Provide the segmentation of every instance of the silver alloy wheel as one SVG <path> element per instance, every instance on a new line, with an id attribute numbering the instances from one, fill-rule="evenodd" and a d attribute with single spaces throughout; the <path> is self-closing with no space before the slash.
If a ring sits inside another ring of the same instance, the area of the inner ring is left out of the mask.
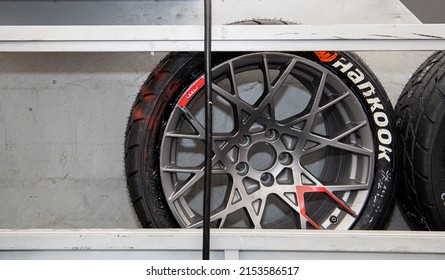
<path id="1" fill-rule="evenodd" d="M 267 228 L 305 228 L 346 229 L 351 228 L 365 204 L 374 180 L 375 150 L 371 128 L 366 114 L 359 100 L 338 77 L 325 68 L 307 59 L 288 54 L 276 53 L 255 53 L 233 58 L 213 68 L 214 109 L 212 191 L 212 207 L 211 220 L 214 227 Z M 200 227 L 202 222 L 202 206 L 204 163 L 204 94 L 202 77 L 198 77 L 179 99 L 166 125 L 161 144 L 160 161 L 162 187 L 170 209 L 181 227 Z"/>

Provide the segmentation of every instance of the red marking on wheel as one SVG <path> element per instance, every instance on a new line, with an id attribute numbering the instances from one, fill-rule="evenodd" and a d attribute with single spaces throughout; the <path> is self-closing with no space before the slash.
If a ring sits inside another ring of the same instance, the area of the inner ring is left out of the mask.
<path id="1" fill-rule="evenodd" d="M 346 211 L 355 218 L 357 218 L 357 214 L 348 206 L 341 200 L 330 191 L 324 187 L 316 186 L 296 186 L 296 191 L 298 203 L 300 210 L 300 215 L 302 215 L 306 218 L 309 223 L 317 229 L 321 229 L 322 228 L 318 225 L 307 215 L 305 207 L 305 202 L 304 195 L 307 193 L 325 193 L 344 209 Z"/>
<path id="2" fill-rule="evenodd" d="M 179 106 L 182 108 L 188 104 L 188 103 L 199 90 L 205 85 L 205 80 L 203 76 L 202 78 L 198 79 L 186 92 L 179 102 Z"/>

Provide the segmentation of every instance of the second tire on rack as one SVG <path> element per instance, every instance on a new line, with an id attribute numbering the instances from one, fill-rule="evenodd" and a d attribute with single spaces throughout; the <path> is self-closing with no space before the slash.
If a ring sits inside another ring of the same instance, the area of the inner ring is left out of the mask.
<path id="1" fill-rule="evenodd" d="M 214 228 L 290 228 L 313 229 L 381 229 L 390 210 L 394 196 L 396 156 L 396 138 L 392 106 L 378 80 L 355 54 L 340 52 L 315 52 L 293 53 L 260 52 L 256 53 L 213 53 L 213 136 L 211 221 Z M 144 227 L 200 227 L 202 222 L 202 206 L 204 163 L 204 65 L 202 53 L 171 53 L 163 60 L 143 84 L 132 110 L 126 136 L 126 171 L 129 191 L 137 214 Z"/>
<path id="2" fill-rule="evenodd" d="M 445 51 L 435 53 L 420 66 L 406 85 L 396 107 L 397 119 L 397 126 L 402 137 L 401 147 L 403 162 L 402 168 L 403 179 L 399 197 L 402 205 L 402 211 L 415 228 L 423 230 L 445 230 Z"/>

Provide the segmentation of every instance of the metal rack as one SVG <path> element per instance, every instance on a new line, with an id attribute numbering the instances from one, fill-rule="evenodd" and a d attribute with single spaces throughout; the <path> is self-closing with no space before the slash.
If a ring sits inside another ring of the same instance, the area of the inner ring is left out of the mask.
<path id="1" fill-rule="evenodd" d="M 213 51 L 283 51 L 326 50 L 383 51 L 430 50 L 445 49 L 445 25 L 422 25 L 398 1 L 368 1 L 346 0 L 331 2 L 320 0 L 313 1 L 309 7 L 301 1 L 283 0 L 279 6 L 273 1 L 245 0 L 214 0 Z M 0 1 L 0 52 L 120 52 L 203 51 L 202 1 L 37 1 L 33 2 L 13 1 Z M 307 258 L 376 258 L 382 255 L 387 258 L 444 258 L 445 248 L 441 243 L 445 233 L 405 232 L 398 231 L 364 232 L 249 231 L 226 230 L 212 230 L 212 259 Z M 130 258 L 163 259 L 200 258 L 201 232 L 197 230 L 152 230 L 138 229 L 112 230 L 108 229 L 80 230 L 19 230 L 9 229 L 0 231 L 0 258 Z M 225 24 L 253 18 L 277 18 L 304 24 L 264 26 L 228 25 Z M 123 9 L 127 17 L 123 18 L 117 16 Z M 338 7 L 346 7 L 335 13 L 329 12 Z M 223 11 L 237 11 L 228 14 Z M 297 6 L 299 10 L 295 16 Z"/>

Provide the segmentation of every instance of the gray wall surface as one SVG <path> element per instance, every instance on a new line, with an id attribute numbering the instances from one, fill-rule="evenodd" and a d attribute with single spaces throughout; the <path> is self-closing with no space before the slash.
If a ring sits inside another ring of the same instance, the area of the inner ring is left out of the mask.
<path id="1" fill-rule="evenodd" d="M 445 23 L 445 1 L 441 0 L 401 0 L 401 2 L 407 6 L 423 23 Z"/>
<path id="2" fill-rule="evenodd" d="M 151 57 L 149 53 L 89 53 L 85 54 L 29 53 L 0 53 L 0 90 L 1 94 L 0 111 L 1 158 L 0 163 L 0 228 L 16 228 L 139 227 L 126 190 L 124 176 L 124 150 L 123 145 L 126 122 L 132 103 L 139 88 L 159 59 Z"/>

